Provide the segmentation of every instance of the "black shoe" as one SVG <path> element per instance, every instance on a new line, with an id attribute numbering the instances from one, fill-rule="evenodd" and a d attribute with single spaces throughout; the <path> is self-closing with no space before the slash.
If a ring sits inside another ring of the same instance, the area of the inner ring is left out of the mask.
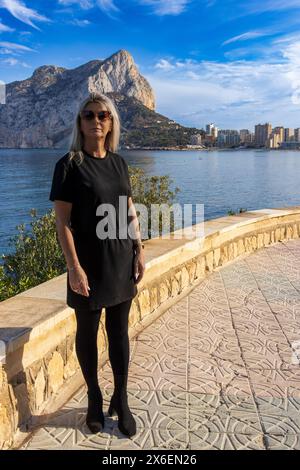
<path id="1" fill-rule="evenodd" d="M 88 392 L 88 409 L 86 419 L 86 423 L 88 427 L 92 433 L 97 433 L 101 431 L 104 427 L 104 415 L 102 409 L 103 402 L 101 393 L 96 395 Z"/>
<path id="2" fill-rule="evenodd" d="M 123 393 L 122 395 L 113 395 L 111 398 L 110 405 L 108 411 L 109 416 L 112 416 L 115 411 L 118 416 L 118 427 L 121 432 L 126 435 L 130 437 L 136 434 L 136 423 L 134 418 L 129 408 L 127 400 L 127 395 Z"/>

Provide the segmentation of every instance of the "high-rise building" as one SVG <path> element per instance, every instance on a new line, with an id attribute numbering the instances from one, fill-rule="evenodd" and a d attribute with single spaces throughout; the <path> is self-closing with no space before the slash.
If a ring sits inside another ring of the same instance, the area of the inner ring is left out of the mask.
<path id="1" fill-rule="evenodd" d="M 280 133 L 277 133 L 273 131 L 269 137 L 267 141 L 267 145 L 265 145 L 269 148 L 279 148 L 282 142 L 280 135 Z"/>
<path id="2" fill-rule="evenodd" d="M 240 139 L 241 143 L 244 143 L 248 141 L 249 135 L 250 133 L 248 129 L 241 129 L 240 132 Z"/>
<path id="3" fill-rule="evenodd" d="M 217 139 L 218 133 L 218 129 L 217 127 L 213 127 L 211 130 L 211 135 L 216 139 Z"/>
<path id="4" fill-rule="evenodd" d="M 272 131 L 268 139 L 267 140 L 267 144 L 266 146 L 270 148 L 279 148 L 281 144 L 284 140 L 284 128 L 281 126 L 276 126 Z"/>
<path id="5" fill-rule="evenodd" d="M 292 128 L 285 128 L 284 131 L 284 141 L 287 142 L 294 140 L 294 129 Z"/>
<path id="6" fill-rule="evenodd" d="M 207 124 L 206 127 L 206 134 L 211 136 L 213 134 L 212 131 L 214 127 L 215 127 L 213 123 L 209 123 L 211 124 Z"/>
<path id="7" fill-rule="evenodd" d="M 253 143 L 254 141 L 254 133 L 249 131 L 248 129 L 241 129 L 239 133 L 240 135 L 240 143 L 246 144 Z"/>
<path id="8" fill-rule="evenodd" d="M 294 139 L 296 142 L 300 142 L 300 128 L 295 128 L 294 131 Z"/>
<path id="9" fill-rule="evenodd" d="M 273 129 L 273 133 L 277 133 L 275 134 L 279 135 L 279 141 L 282 142 L 284 141 L 284 127 L 282 126 L 277 126 Z"/>
<path id="10" fill-rule="evenodd" d="M 272 126 L 269 122 L 264 124 L 259 124 L 255 125 L 255 141 L 256 145 L 263 146 L 267 146 L 268 144 L 268 140 L 272 131 Z"/>
<path id="11" fill-rule="evenodd" d="M 217 144 L 217 145 L 221 147 L 226 146 L 235 146 L 240 144 L 240 136 L 238 131 L 237 130 L 225 129 L 226 130 L 221 129 L 218 131 Z"/>

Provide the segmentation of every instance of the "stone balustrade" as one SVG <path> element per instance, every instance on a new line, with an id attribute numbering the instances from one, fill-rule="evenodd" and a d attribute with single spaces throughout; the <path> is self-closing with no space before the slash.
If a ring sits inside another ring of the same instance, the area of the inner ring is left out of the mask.
<path id="1" fill-rule="evenodd" d="M 65 304 L 66 292 L 66 273 L 0 303 L 0 448 L 5 449 L 15 447 L 26 438 L 27 434 L 46 417 L 61 407 L 84 382 L 76 356 L 74 343 L 76 328 L 75 312 Z M 146 271 L 142 280 L 138 285 L 138 293 L 133 302 L 129 318 L 129 335 L 131 339 L 166 311 L 172 305 L 188 293 L 208 274 L 240 256 L 244 256 L 264 246 L 292 238 L 299 238 L 300 228 L 300 206 L 284 208 L 257 210 L 211 220 L 204 223 L 203 237 L 191 237 L 192 229 L 190 234 L 177 231 L 172 233 L 171 238 L 157 238 L 145 241 Z M 108 342 L 105 330 L 105 308 L 101 316 L 98 336 L 99 354 L 99 367 L 108 360 Z"/>

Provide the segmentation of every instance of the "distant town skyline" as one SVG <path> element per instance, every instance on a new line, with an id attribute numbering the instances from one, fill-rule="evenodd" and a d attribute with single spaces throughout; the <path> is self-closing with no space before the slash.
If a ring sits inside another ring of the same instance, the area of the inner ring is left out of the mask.
<path id="1" fill-rule="evenodd" d="M 300 0 L 250 0 L 99 0 L 0 0 L 0 79 L 5 83 L 28 78 L 36 68 L 42 65 L 56 65 L 71 69 L 94 59 L 105 59 L 120 49 L 126 49 L 131 54 L 141 74 L 148 80 L 154 91 L 156 99 L 156 111 L 186 126 L 201 128 L 208 122 L 215 122 L 219 128 L 253 129 L 257 122 L 284 122 L 286 127 L 297 127 L 300 104 L 300 33 L 299 24 Z"/>
<path id="2" fill-rule="evenodd" d="M 255 125 L 254 132 L 246 128 L 237 130 L 237 129 L 228 129 L 219 128 L 212 123 L 206 124 L 204 135 L 198 135 L 192 136 L 192 144 L 201 144 L 223 146 L 238 146 L 240 145 L 252 147 L 263 147 L 275 149 L 284 148 L 288 149 L 289 148 L 300 149 L 300 127 L 295 128 L 280 126 L 272 126 L 272 123 L 267 123 L 263 124 L 259 123 Z"/>
<path id="3" fill-rule="evenodd" d="M 245 130 L 247 130 L 254 133 L 255 131 L 255 126 L 260 125 L 270 124 L 272 127 L 273 128 L 281 127 L 284 129 L 291 129 L 295 130 L 299 127 L 297 126 L 290 126 L 288 127 L 284 125 L 278 125 L 272 126 L 274 125 L 270 122 L 259 122 L 254 125 L 254 128 L 222 128 L 216 125 L 213 121 L 202 126 L 202 129 L 206 131 L 207 127 L 212 125 L 219 130 L 235 130 L 239 132 Z M 299 117 L 299 125 L 300 123 L 300 115 Z"/>

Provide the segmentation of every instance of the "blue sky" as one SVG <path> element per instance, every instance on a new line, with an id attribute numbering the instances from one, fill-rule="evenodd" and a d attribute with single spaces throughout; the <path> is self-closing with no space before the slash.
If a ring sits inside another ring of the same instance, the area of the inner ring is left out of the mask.
<path id="1" fill-rule="evenodd" d="M 253 129 L 256 123 L 269 122 L 287 127 L 300 127 L 300 0 L 105 0 L 0 0 L 0 79 L 5 83 L 28 78 L 38 66 L 51 64 L 71 69 L 91 60 L 106 58 L 120 49 L 126 49 L 132 56 L 141 74 L 147 78 L 155 93 L 157 111 L 183 124 L 202 128 L 206 123 L 213 122 L 220 128 Z"/>

